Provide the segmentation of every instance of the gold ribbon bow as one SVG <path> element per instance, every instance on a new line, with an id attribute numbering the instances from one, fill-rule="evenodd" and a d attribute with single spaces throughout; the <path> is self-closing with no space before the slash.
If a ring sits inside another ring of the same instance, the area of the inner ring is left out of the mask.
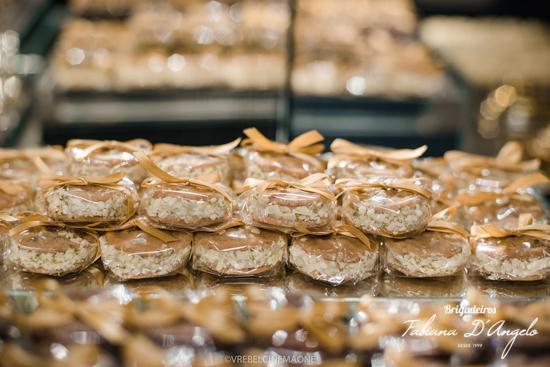
<path id="1" fill-rule="evenodd" d="M 542 184 L 548 184 L 550 181 L 546 176 L 539 172 L 537 172 L 519 178 L 515 180 L 506 187 L 500 192 L 477 192 L 472 194 L 464 193 L 457 195 L 456 200 L 459 204 L 466 205 L 478 205 L 484 202 L 504 197 L 512 197 L 523 201 L 531 199 L 535 200 L 533 197 L 524 195 L 516 195 L 517 191 L 520 189 Z"/>
<path id="2" fill-rule="evenodd" d="M 82 152 L 79 151 L 75 159 L 82 160 L 88 157 L 98 151 L 105 150 L 116 150 L 131 153 L 142 150 L 147 145 L 146 149 L 150 148 L 151 144 L 149 141 L 142 139 L 136 139 L 124 142 L 112 140 L 104 141 L 98 140 L 76 139 L 72 139 L 67 144 L 67 148 L 68 150 L 76 148 L 82 149 Z"/>
<path id="3" fill-rule="evenodd" d="M 361 146 L 350 142 L 344 139 L 339 138 L 334 140 L 330 147 L 331 151 L 336 154 L 355 156 L 377 158 L 384 161 L 400 164 L 420 157 L 427 150 L 427 146 L 424 145 L 416 149 L 374 149 Z"/>
<path id="4" fill-rule="evenodd" d="M 336 198 L 333 193 L 329 191 L 328 186 L 329 178 L 326 174 L 320 173 L 315 173 L 297 182 L 281 180 L 264 180 L 252 178 L 248 178 L 240 190 L 240 192 L 245 192 L 254 189 L 260 194 L 269 189 L 276 188 L 295 188 L 307 192 L 315 193 L 320 195 L 327 199 L 332 200 Z"/>
<path id="5" fill-rule="evenodd" d="M 503 238 L 515 236 L 525 236 L 550 241 L 550 225 L 546 224 L 532 224 L 533 219 L 530 214 L 521 214 L 518 220 L 518 228 L 506 229 L 491 224 L 481 225 L 474 225 L 471 229 L 471 236 L 478 238 Z"/>
<path id="6" fill-rule="evenodd" d="M 152 161 L 147 155 L 142 152 L 136 152 L 135 155 L 142 167 L 146 169 L 151 174 L 162 181 L 169 184 L 180 184 L 192 186 L 196 186 L 206 188 L 221 194 L 232 203 L 234 202 L 234 197 L 228 188 L 218 183 L 212 184 L 206 180 L 178 177 L 174 176 L 163 170 Z M 147 187 L 158 183 L 153 180 L 148 179 L 142 183 L 142 187 Z"/>
<path id="7" fill-rule="evenodd" d="M 460 171 L 467 171 L 478 175 L 480 170 L 488 168 L 495 168 L 510 172 L 527 172 L 539 170 L 541 160 L 535 159 L 528 161 L 521 161 L 523 154 L 523 146 L 517 142 L 507 142 L 502 148 L 496 158 L 457 151 L 449 151 L 445 153 L 444 158 L 453 169 Z"/>
<path id="8" fill-rule="evenodd" d="M 324 146 L 321 142 L 325 139 L 318 131 L 314 130 L 309 131 L 300 135 L 294 139 L 288 144 L 277 143 L 270 140 L 262 134 L 255 128 L 248 128 L 243 131 L 248 138 L 243 141 L 242 146 L 261 152 L 272 152 L 282 154 L 291 154 L 314 155 L 320 153 L 324 150 Z"/>
<path id="9" fill-rule="evenodd" d="M 432 198 L 432 192 L 428 189 L 418 184 L 417 179 L 396 178 L 373 181 L 366 181 L 354 179 L 349 179 L 340 179 L 336 181 L 336 187 L 342 190 L 341 194 L 347 191 L 354 191 L 375 188 L 390 189 L 401 190 L 422 196 L 428 199 Z"/>
<path id="10" fill-rule="evenodd" d="M 446 217 L 453 217 L 456 213 L 456 207 L 452 207 L 443 210 L 433 215 L 427 226 L 426 230 L 434 232 L 448 233 L 452 234 L 456 234 L 468 240 L 469 235 L 468 231 L 456 224 L 447 220 Z"/>
<path id="11" fill-rule="evenodd" d="M 228 143 L 222 145 L 212 146 L 185 146 L 169 144 L 156 144 L 153 150 L 152 155 L 157 155 L 164 156 L 181 154 L 186 153 L 195 153 L 211 155 L 216 156 L 220 156 L 228 154 L 230 152 L 240 144 L 241 140 L 242 139 L 238 138 Z"/>
<path id="12" fill-rule="evenodd" d="M 110 232 L 126 230 L 132 228 L 138 228 L 144 232 L 166 243 L 178 241 L 179 240 L 166 231 L 156 228 L 150 225 L 145 219 L 141 218 L 134 218 L 121 225 L 116 227 L 100 228 L 94 227 L 95 230 L 102 232 Z"/>
<path id="13" fill-rule="evenodd" d="M 374 251 L 376 249 L 376 245 L 372 242 L 368 236 L 364 234 L 361 230 L 351 225 L 346 224 L 342 224 L 334 228 L 335 233 L 355 238 L 364 244 L 370 251 Z"/>

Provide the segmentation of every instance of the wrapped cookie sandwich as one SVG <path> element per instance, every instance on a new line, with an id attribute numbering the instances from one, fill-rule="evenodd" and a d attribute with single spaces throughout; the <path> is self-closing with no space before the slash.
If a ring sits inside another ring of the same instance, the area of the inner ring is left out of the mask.
<path id="1" fill-rule="evenodd" d="M 0 179 L 0 212 L 5 212 L 15 214 L 26 211 L 32 210 L 33 206 L 33 191 L 28 180 L 24 179 Z"/>
<path id="2" fill-rule="evenodd" d="M 485 278 L 491 280 L 532 281 L 546 279 L 550 271 L 550 225 L 544 224 L 533 224 L 532 218 L 528 213 L 519 217 L 517 224 L 514 228 L 497 226 L 490 224 L 472 226 L 470 240 L 473 251 L 471 266 L 476 273 Z"/>
<path id="3" fill-rule="evenodd" d="M 537 159 L 523 161 L 523 146 L 517 142 L 510 142 L 505 144 L 496 157 L 491 157 L 479 155 L 458 151 L 449 151 L 445 153 L 444 158 L 446 160 L 457 180 L 458 187 L 467 188 L 474 186 L 485 188 L 485 190 L 504 188 L 514 180 L 527 174 L 536 172 L 540 166 L 540 161 Z"/>
<path id="4" fill-rule="evenodd" d="M 191 255 L 192 234 L 187 232 L 164 231 L 160 229 L 154 228 L 143 219 L 136 218 L 131 220 L 115 230 L 107 232 L 100 237 L 101 259 L 104 267 L 113 274 L 116 278 L 121 280 L 153 278 L 175 274 L 185 266 Z"/>
<path id="5" fill-rule="evenodd" d="M 66 157 L 61 147 L 48 147 L 28 149 L 0 149 L 0 178 L 7 179 L 27 179 L 34 183 L 40 176 L 49 175 L 60 175 L 64 173 L 66 162 Z"/>
<path id="6" fill-rule="evenodd" d="M 172 175 L 178 177 L 189 178 L 212 177 L 214 182 L 219 182 L 229 186 L 230 180 L 230 173 L 229 156 L 233 149 L 239 145 L 240 139 L 234 141 L 220 146 L 206 146 L 202 147 L 186 146 L 182 146 L 167 144 L 157 144 L 149 157 L 163 170 Z"/>
<path id="7" fill-rule="evenodd" d="M 239 277 L 273 276 L 282 273 L 287 259 L 287 238 L 285 234 L 248 226 L 239 225 L 234 227 L 211 233 L 196 233 L 194 237 L 193 250 L 193 269 L 220 276 Z"/>
<path id="8" fill-rule="evenodd" d="M 422 180 L 416 179 L 379 178 L 380 179 L 362 180 L 344 179 L 336 181 L 336 186 L 342 190 L 342 204 L 341 213 L 343 220 L 367 233 L 394 238 L 406 238 L 424 231 L 431 217 L 432 197 L 431 191 L 423 184 Z"/>
<path id="9" fill-rule="evenodd" d="M 518 219 L 521 214 L 530 214 L 536 222 L 546 222 L 545 210 L 539 199 L 532 195 L 531 187 L 537 185 L 548 185 L 550 180 L 541 173 L 534 173 L 516 179 L 503 189 L 484 191 L 479 189 L 475 190 L 463 190 L 456 198 L 456 204 L 460 205 L 467 226 L 478 224 L 493 224 L 501 226 L 512 226 L 516 224 Z"/>
<path id="10" fill-rule="evenodd" d="M 367 178 L 372 176 L 391 177 L 411 177 L 413 174 L 413 168 L 411 163 L 414 159 L 418 158 L 427 150 L 427 146 L 423 146 L 416 149 L 391 149 L 379 147 L 370 148 L 357 145 L 343 139 L 335 139 L 330 147 L 334 155 L 329 159 L 328 168 L 328 173 L 336 179 L 350 178 L 357 179 Z"/>
<path id="11" fill-rule="evenodd" d="M 66 153 L 68 158 L 68 173 L 73 176 L 96 176 L 107 175 L 122 172 L 131 180 L 135 183 L 138 184 L 146 178 L 147 174 L 144 168 L 140 166 L 138 161 L 133 154 L 136 151 L 148 152 L 153 147 L 149 141 L 142 139 L 131 140 L 126 142 L 77 139 L 67 141 Z"/>
<path id="12" fill-rule="evenodd" d="M 166 228 L 196 230 L 214 230 L 227 224 L 232 220 L 234 197 L 229 188 L 220 183 L 213 183 L 207 178 L 203 180 L 190 178 L 176 177 L 166 172 L 159 167 L 148 157 L 142 154 L 138 156 L 142 165 L 154 176 L 145 180 L 141 186 L 140 214 L 149 220 L 153 225 Z"/>
<path id="13" fill-rule="evenodd" d="M 336 228 L 335 232 L 329 235 L 323 236 L 306 235 L 292 238 L 292 243 L 289 249 L 289 262 L 293 268 L 313 279 L 328 283 L 334 286 L 346 283 L 354 284 L 375 274 L 377 266 L 378 254 L 378 245 L 372 241 L 357 228 L 347 225 L 343 225 Z"/>
<path id="14" fill-rule="evenodd" d="M 99 239 L 95 233 L 85 229 L 71 228 L 62 223 L 49 221 L 46 217 L 37 215 L 24 218 L 21 223 L 10 229 L 4 256 L 4 260 L 9 267 L 28 272 L 56 276 L 63 276 L 68 274 L 81 272 L 93 263 L 99 258 Z"/>
<path id="15" fill-rule="evenodd" d="M 452 276 L 464 271 L 470 256 L 470 246 L 468 240 L 469 233 L 461 227 L 444 219 L 446 211 L 437 214 L 431 219 L 425 231 L 415 236 L 403 239 L 384 238 L 385 255 L 384 262 L 386 272 L 390 274 L 396 272 L 400 275 L 415 278 Z"/>
<path id="16" fill-rule="evenodd" d="M 310 175 L 324 171 L 324 164 L 315 156 L 324 150 L 323 141 L 324 137 L 316 131 L 309 131 L 297 137 L 287 145 L 271 141 L 254 128 L 244 129 L 244 133 L 248 138 L 243 141 L 242 145 L 246 150 L 245 157 L 246 177 L 265 180 L 270 179 L 276 179 L 292 181 L 300 180 Z"/>
<path id="17" fill-rule="evenodd" d="M 79 223 L 121 223 L 131 218 L 138 208 L 138 196 L 137 191 L 132 181 L 125 177 L 124 173 L 120 172 L 111 175 L 103 176 L 78 177 L 66 176 L 52 176 L 41 179 L 38 184 L 36 199 L 36 206 L 39 211 L 56 221 Z"/>
<path id="18" fill-rule="evenodd" d="M 239 195 L 239 209 L 244 222 L 249 225 L 286 232 L 318 233 L 322 232 L 326 233 L 334 223 L 336 215 L 336 197 L 330 190 L 330 182 L 327 176 L 323 174 L 315 174 L 298 181 L 270 180 L 266 181 L 248 178 Z"/>

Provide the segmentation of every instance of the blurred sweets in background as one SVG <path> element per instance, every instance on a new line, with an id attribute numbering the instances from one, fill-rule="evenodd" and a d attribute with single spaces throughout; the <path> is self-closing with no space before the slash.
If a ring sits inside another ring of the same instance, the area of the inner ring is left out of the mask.
<path id="1" fill-rule="evenodd" d="M 67 23 L 58 43 L 54 56 L 55 83 L 62 89 L 116 90 L 172 88 L 182 89 L 225 88 L 236 90 L 275 90 L 284 88 L 287 75 L 291 72 L 292 88 L 298 95 L 330 95 L 420 97 L 430 96 L 442 90 L 444 75 L 441 66 L 415 38 L 417 23 L 414 6 L 411 0 L 378 1 L 374 0 L 300 0 L 293 2 L 285 0 L 161 1 L 88 1 L 76 0 L 71 2 L 74 14 L 101 21 L 74 19 Z M 291 4 L 296 7 L 295 25 L 291 27 Z M 293 30 L 294 47 L 287 44 L 289 28 Z M 287 70 L 288 56 L 295 58 L 291 70 Z"/>
<path id="2" fill-rule="evenodd" d="M 116 90 L 170 88 L 190 89 L 215 87 L 221 88 L 261 90 L 282 88 L 286 73 L 286 39 L 290 18 L 288 4 L 283 0 L 242 1 L 174 1 L 102 2 L 74 1 L 72 9 L 78 14 L 124 15 L 123 20 L 111 20 L 91 21 L 83 19 L 73 19 L 66 24 L 54 53 L 54 76 L 57 86 L 64 89 Z"/>
<path id="3" fill-rule="evenodd" d="M 298 95 L 343 95 L 366 96 L 379 95 L 406 96 L 430 96 L 439 91 L 443 84 L 443 73 L 440 64 L 432 58 L 427 49 L 414 38 L 417 22 L 414 6 L 411 1 L 405 0 L 377 1 L 373 0 L 352 0 L 344 2 L 331 0 L 298 0 L 297 4 L 294 34 L 294 63 L 292 71 L 292 87 Z"/>

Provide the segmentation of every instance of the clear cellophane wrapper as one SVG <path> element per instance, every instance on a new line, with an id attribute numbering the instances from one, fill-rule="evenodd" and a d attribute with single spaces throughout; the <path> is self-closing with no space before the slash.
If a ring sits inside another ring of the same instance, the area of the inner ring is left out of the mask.
<path id="1" fill-rule="evenodd" d="M 28 180 L 24 179 L 0 179 L 0 212 L 3 212 L 12 214 L 16 214 L 20 212 L 29 211 L 33 209 L 33 190 Z"/>
<path id="2" fill-rule="evenodd" d="M 395 239 L 387 238 L 383 239 L 384 260 L 383 258 L 384 271 L 391 276 L 397 276 L 415 278 L 428 278 L 457 276 L 464 273 L 470 254 L 470 247 L 467 239 L 459 234 L 438 232 L 427 230 L 413 237 L 402 239 Z"/>
<path id="3" fill-rule="evenodd" d="M 359 228 L 365 232 L 386 237 L 399 238 L 411 237 L 424 231 L 432 215 L 432 209 L 431 192 L 425 188 L 423 184 L 415 182 L 412 186 L 417 186 L 424 194 L 398 188 L 392 188 L 392 186 L 371 187 L 367 186 L 362 188 L 360 183 L 357 188 L 349 187 L 344 191 L 342 199 L 342 216 L 345 222 Z"/>
<path id="4" fill-rule="evenodd" d="M 410 162 L 404 162 L 400 164 L 387 162 L 371 157 L 358 157 L 336 154 L 329 159 L 327 171 L 329 175 L 336 179 L 347 178 L 359 179 L 370 176 L 393 177 L 411 177 L 413 174 L 413 169 Z"/>
<path id="5" fill-rule="evenodd" d="M 185 267 L 191 255 L 192 234 L 187 232 L 165 231 L 156 229 L 145 231 L 137 227 L 106 232 L 100 237 L 101 259 L 103 265 L 117 280 L 144 279 L 175 275 Z"/>
<path id="6" fill-rule="evenodd" d="M 23 149 L 18 150 L 14 149 L 0 149 L 0 178 L 7 179 L 27 179 L 31 182 L 35 182 L 40 176 L 53 174 L 60 175 L 64 174 L 66 163 L 66 155 L 60 147 L 43 147 L 45 148 Z"/>
<path id="7" fill-rule="evenodd" d="M 54 220 L 70 223 L 121 223 L 131 218 L 137 209 L 139 202 L 139 197 L 133 182 L 121 173 L 108 176 L 86 177 L 58 177 L 46 178 L 40 181 L 37 190 L 35 204 L 38 211 Z M 109 183 L 102 183 L 105 178 Z"/>
<path id="8" fill-rule="evenodd" d="M 470 240 L 472 248 L 472 257 L 470 263 L 470 268 L 473 276 L 477 275 L 489 280 L 518 281 L 535 281 L 547 279 L 550 273 L 550 240 L 520 235 L 502 238 L 477 238 L 473 236 Z"/>
<path id="9" fill-rule="evenodd" d="M 24 222 L 10 230 L 9 237 L 6 242 L 4 254 L 5 263 L 11 270 L 55 276 L 64 276 L 69 274 L 82 272 L 99 258 L 99 241 L 97 235 L 87 230 L 69 228 L 61 224 L 40 224 L 24 229 Z"/>
<path id="10" fill-rule="evenodd" d="M 546 223 L 547 221 L 544 205 L 536 197 L 529 195 L 517 195 L 504 196 L 499 198 L 490 199 L 478 204 L 472 205 L 463 205 L 461 209 L 464 219 L 465 225 L 469 227 L 473 225 L 492 224 L 500 226 L 509 227 L 515 225 L 520 215 L 526 213 L 531 214 L 537 223 Z"/>
<path id="11" fill-rule="evenodd" d="M 70 140 L 67 144 L 66 152 L 68 159 L 68 174 L 75 176 L 99 176 L 112 174 L 122 172 L 137 185 L 147 177 L 147 171 L 140 166 L 138 160 L 133 156 L 133 151 L 150 151 L 152 147 L 151 143 L 143 139 L 136 139 L 125 142 L 111 141 L 81 140 Z"/>
<path id="12" fill-rule="evenodd" d="M 202 230 L 211 231 L 231 221 L 233 212 L 233 200 L 227 188 L 220 184 L 214 184 L 207 186 L 200 184 L 190 184 L 186 182 L 176 183 L 169 183 L 154 179 L 147 179 L 142 185 L 140 208 L 139 213 L 148 219 L 154 225 L 162 228 L 171 229 Z"/>
<path id="13" fill-rule="evenodd" d="M 244 155 L 246 174 L 247 177 L 265 180 L 275 179 L 295 181 L 302 179 L 312 174 L 318 173 L 324 171 L 324 166 L 321 160 L 313 156 L 307 156 L 303 155 L 297 156 L 289 154 L 284 154 L 272 152 L 261 152 L 247 149 Z"/>
<path id="14" fill-rule="evenodd" d="M 238 226 L 218 232 L 208 233 L 196 233 L 194 237 L 193 252 L 193 269 L 218 276 L 231 277 L 272 277 L 283 274 L 287 259 L 287 236 L 284 234 L 249 226 Z"/>
<path id="15" fill-rule="evenodd" d="M 157 144 L 150 156 L 156 165 L 166 172 L 176 177 L 193 178 L 209 177 L 211 182 L 219 182 L 227 186 L 230 184 L 230 173 L 229 154 L 232 148 L 228 148 L 226 152 L 215 153 L 216 147 L 186 147 L 167 144 Z M 211 152 L 207 152 L 208 148 L 210 148 Z"/>
<path id="16" fill-rule="evenodd" d="M 378 270 L 378 244 L 368 239 L 363 241 L 349 234 L 334 233 L 330 235 L 318 236 L 312 235 L 293 237 L 289 251 L 289 264 L 297 271 L 313 279 L 335 286 L 346 284 L 351 285 L 356 284 L 376 274 Z"/>
<path id="17" fill-rule="evenodd" d="M 459 297 L 463 296 L 466 288 L 467 277 L 465 272 L 461 272 L 452 276 L 428 278 L 418 278 L 406 277 L 397 272 L 393 272 L 385 274 L 380 284 L 380 290 L 379 295 L 383 297 L 417 298 L 432 297 L 441 297 L 445 298 L 454 297 Z"/>
<path id="18" fill-rule="evenodd" d="M 306 363 L 319 364 L 331 358 L 337 358 L 345 354 L 348 338 L 348 329 L 345 317 L 348 312 L 348 305 L 342 302 L 330 301 L 314 301 L 306 296 L 295 294 L 284 294 L 278 288 L 266 289 L 251 286 L 246 293 L 246 300 L 243 306 L 246 317 L 243 321 L 245 328 L 254 344 L 255 353 L 259 352 L 265 356 L 274 358 L 286 356 L 293 356 Z"/>
<path id="19" fill-rule="evenodd" d="M 518 222 L 519 218 L 523 215 L 529 215 L 530 220 L 535 223 L 543 224 L 547 222 L 545 207 L 539 198 L 537 198 L 533 186 L 540 185 L 548 185 L 550 180 L 541 173 L 537 172 L 519 177 L 504 188 L 487 188 L 473 186 L 468 189 L 459 191 L 456 201 L 462 210 L 463 220 L 468 227 L 475 225 L 493 224 L 502 227 L 513 228 Z"/>
<path id="20" fill-rule="evenodd" d="M 336 221 L 336 199 L 326 188 L 316 192 L 316 190 L 310 191 L 307 186 L 293 186 L 292 182 L 284 181 L 273 182 L 264 180 L 261 185 L 247 187 L 248 180 L 245 184 L 245 191 L 239 195 L 239 210 L 243 221 L 248 225 L 290 233 L 295 231 L 305 232 L 328 233 Z"/>

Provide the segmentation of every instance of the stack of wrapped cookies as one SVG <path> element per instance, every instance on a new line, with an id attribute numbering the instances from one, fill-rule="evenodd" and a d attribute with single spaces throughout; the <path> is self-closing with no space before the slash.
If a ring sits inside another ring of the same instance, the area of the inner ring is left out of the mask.
<path id="1" fill-rule="evenodd" d="M 360 146 L 338 138 L 330 146 L 332 152 L 324 154 L 323 136 L 315 131 L 306 132 L 287 144 L 271 141 L 254 128 L 244 130 L 245 137 L 219 146 L 197 147 L 150 143 L 141 139 L 124 142 L 114 141 L 70 140 L 64 150 L 59 147 L 0 151 L 0 240 L 3 245 L 3 263 L 7 270 L 61 276 L 81 272 L 96 261 L 117 280 L 154 278 L 177 274 L 187 267 L 219 277 L 268 278 L 284 275 L 290 269 L 314 280 L 332 285 L 354 284 L 383 272 L 411 278 L 449 277 L 467 272 L 491 280 L 529 281 L 546 279 L 550 271 L 550 230 L 542 203 L 532 187 L 550 182 L 538 170 L 538 161 L 523 161 L 521 145 L 514 143 L 506 144 L 496 158 L 451 151 L 441 158 L 420 158 L 427 148 L 399 149 Z"/>

